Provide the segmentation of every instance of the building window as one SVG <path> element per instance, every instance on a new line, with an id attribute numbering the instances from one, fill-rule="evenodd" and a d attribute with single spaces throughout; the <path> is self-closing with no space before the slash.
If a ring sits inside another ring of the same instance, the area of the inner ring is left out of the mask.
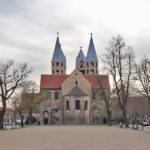
<path id="1" fill-rule="evenodd" d="M 87 61 L 87 67 L 89 67 L 89 63 Z"/>
<path id="2" fill-rule="evenodd" d="M 55 92 L 55 100 L 58 100 L 59 98 L 59 93 L 57 92 Z"/>
<path id="3" fill-rule="evenodd" d="M 63 74 L 63 70 L 61 70 L 62 75 Z"/>
<path id="4" fill-rule="evenodd" d="M 53 69 L 53 73 L 54 75 L 54 71 Z"/>
<path id="5" fill-rule="evenodd" d="M 59 70 L 56 70 L 56 73 L 59 73 Z"/>
<path id="6" fill-rule="evenodd" d="M 47 94 L 47 98 L 50 99 L 51 99 L 51 93 L 49 91 Z"/>
<path id="7" fill-rule="evenodd" d="M 96 68 L 97 66 L 97 61 L 96 63 Z"/>
<path id="8" fill-rule="evenodd" d="M 63 67 L 63 63 L 61 63 L 61 67 Z"/>
<path id="9" fill-rule="evenodd" d="M 67 110 L 71 109 L 69 107 L 69 101 L 67 99 L 66 104 L 66 110 Z"/>
<path id="10" fill-rule="evenodd" d="M 80 68 L 83 68 L 83 65 L 81 63 Z"/>
<path id="11" fill-rule="evenodd" d="M 96 92 L 92 92 L 92 99 L 96 99 Z"/>
<path id="12" fill-rule="evenodd" d="M 78 81 L 76 81 L 75 84 L 78 85 Z"/>
<path id="13" fill-rule="evenodd" d="M 94 62 L 91 62 L 91 66 L 94 67 Z"/>
<path id="14" fill-rule="evenodd" d="M 84 109 L 87 110 L 88 104 L 87 100 L 86 102 L 85 100 L 85 105 Z"/>
<path id="15" fill-rule="evenodd" d="M 94 69 L 91 69 L 91 73 L 94 74 Z"/>
<path id="16" fill-rule="evenodd" d="M 54 67 L 54 63 L 52 63 L 53 68 Z"/>
<path id="17" fill-rule="evenodd" d="M 98 74 L 98 71 L 96 69 L 96 74 Z"/>
<path id="18" fill-rule="evenodd" d="M 57 62 L 56 64 L 57 68 L 59 66 L 59 62 Z"/>
<path id="19" fill-rule="evenodd" d="M 75 102 L 75 108 L 76 110 L 80 110 L 80 102 L 81 101 L 77 100 Z"/>
<path id="20" fill-rule="evenodd" d="M 87 75 L 89 72 L 89 70 L 87 70 Z"/>

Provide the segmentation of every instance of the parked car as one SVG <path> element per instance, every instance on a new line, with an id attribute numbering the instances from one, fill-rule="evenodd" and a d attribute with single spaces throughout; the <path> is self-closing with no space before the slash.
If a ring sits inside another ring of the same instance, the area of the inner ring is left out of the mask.
<path id="1" fill-rule="evenodd" d="M 141 124 L 144 126 L 149 126 L 150 124 L 148 120 L 144 120 L 144 122 L 143 120 Z"/>

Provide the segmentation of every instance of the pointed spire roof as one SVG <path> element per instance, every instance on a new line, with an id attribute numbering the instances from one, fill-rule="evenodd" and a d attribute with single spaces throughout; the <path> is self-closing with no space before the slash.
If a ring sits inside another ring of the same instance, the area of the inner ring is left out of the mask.
<path id="1" fill-rule="evenodd" d="M 57 33 L 57 37 L 54 51 L 52 59 L 52 61 L 63 61 L 64 63 L 65 68 L 66 66 L 66 58 L 61 48 L 61 44 L 60 43 L 58 34 L 60 33 Z"/>
<path id="2" fill-rule="evenodd" d="M 77 57 L 76 58 L 76 68 L 82 59 L 83 62 L 85 62 L 86 59 L 84 54 L 82 50 L 82 47 L 80 47 L 80 50 Z"/>
<path id="3" fill-rule="evenodd" d="M 91 34 L 91 38 L 90 41 L 87 55 L 86 60 L 87 61 L 98 61 L 96 52 L 93 40 L 92 36 L 92 32 Z"/>

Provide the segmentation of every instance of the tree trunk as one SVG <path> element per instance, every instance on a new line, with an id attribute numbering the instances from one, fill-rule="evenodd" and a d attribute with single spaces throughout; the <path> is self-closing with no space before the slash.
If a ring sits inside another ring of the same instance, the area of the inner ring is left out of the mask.
<path id="1" fill-rule="evenodd" d="M 110 126 L 112 125 L 111 120 L 111 111 L 108 111 L 107 114 L 107 125 Z"/>
<path id="2" fill-rule="evenodd" d="M 21 127 L 24 127 L 24 117 L 25 116 L 21 115 Z"/>
<path id="3" fill-rule="evenodd" d="M 4 129 L 4 117 L 6 109 L 6 101 L 4 100 L 2 100 L 3 104 L 3 107 L 1 112 L 0 113 L 0 129 Z"/>
<path id="4" fill-rule="evenodd" d="M 3 123 L 4 121 L 4 114 L 6 114 L 2 111 L 0 114 L 0 129 L 4 129 Z"/>
<path id="5" fill-rule="evenodd" d="M 129 127 L 129 123 L 127 117 L 126 108 L 127 107 L 123 106 L 122 111 L 123 120 L 125 124 L 125 127 L 128 128 Z"/>
<path id="6" fill-rule="evenodd" d="M 30 109 L 29 112 L 29 118 L 28 116 L 29 120 L 29 125 L 33 124 L 32 123 L 32 109 Z"/>

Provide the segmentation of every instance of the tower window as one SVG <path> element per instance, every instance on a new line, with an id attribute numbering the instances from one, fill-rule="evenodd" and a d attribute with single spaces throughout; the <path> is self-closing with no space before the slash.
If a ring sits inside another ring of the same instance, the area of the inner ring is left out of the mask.
<path id="1" fill-rule="evenodd" d="M 83 65 L 81 63 L 80 68 L 83 68 Z"/>
<path id="2" fill-rule="evenodd" d="M 55 92 L 55 100 L 58 100 L 59 98 L 59 93 L 57 92 Z"/>
<path id="3" fill-rule="evenodd" d="M 94 67 L 94 62 L 91 62 L 91 66 Z"/>
<path id="4" fill-rule="evenodd" d="M 91 69 L 91 73 L 94 74 L 94 69 Z"/>
<path id="5" fill-rule="evenodd" d="M 84 109 L 87 110 L 88 104 L 88 102 L 86 100 L 85 103 Z"/>
<path id="6" fill-rule="evenodd" d="M 63 63 L 61 63 L 61 67 L 63 67 Z"/>
<path id="7" fill-rule="evenodd" d="M 57 68 L 59 66 L 59 62 L 57 62 L 56 64 Z"/>
<path id="8" fill-rule="evenodd" d="M 75 84 L 78 85 L 78 81 L 76 81 Z"/>
<path id="9" fill-rule="evenodd" d="M 77 100 L 75 102 L 75 108 L 76 110 L 80 110 L 80 102 L 81 101 Z"/>
<path id="10" fill-rule="evenodd" d="M 87 61 L 87 67 L 89 67 L 89 63 Z"/>
<path id="11" fill-rule="evenodd" d="M 69 107 L 69 101 L 67 99 L 66 104 L 66 110 L 67 110 L 71 109 Z"/>

